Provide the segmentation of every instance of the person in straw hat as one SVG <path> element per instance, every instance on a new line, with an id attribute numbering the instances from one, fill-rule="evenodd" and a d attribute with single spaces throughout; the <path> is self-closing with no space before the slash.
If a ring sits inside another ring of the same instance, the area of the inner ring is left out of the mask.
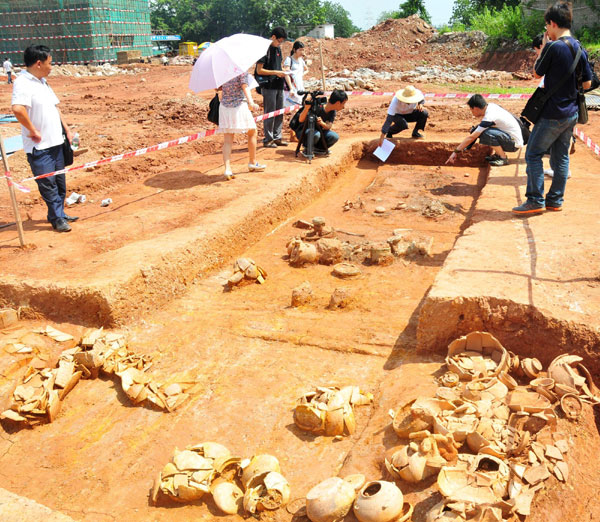
<path id="1" fill-rule="evenodd" d="M 379 143 L 381 145 L 386 137 L 390 138 L 394 135 L 408 128 L 408 122 L 416 122 L 415 126 L 412 133 L 412 138 L 424 138 L 423 132 L 429 115 L 427 110 L 424 107 L 425 99 L 423 93 L 413 86 L 408 86 L 397 91 L 389 106 L 387 116 L 382 128 Z"/>

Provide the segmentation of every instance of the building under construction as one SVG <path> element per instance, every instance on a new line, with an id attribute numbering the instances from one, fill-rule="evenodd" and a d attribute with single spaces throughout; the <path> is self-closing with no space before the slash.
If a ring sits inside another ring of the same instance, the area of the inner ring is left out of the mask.
<path id="1" fill-rule="evenodd" d="M 15 65 L 23 64 L 23 53 L 26 47 L 32 44 L 43 44 L 52 49 L 53 63 L 75 63 L 79 64 L 112 62 L 116 61 L 116 51 L 141 51 L 142 56 L 150 56 L 152 51 L 150 17 L 148 0 L 0 0 L 0 57 L 9 57 Z"/>

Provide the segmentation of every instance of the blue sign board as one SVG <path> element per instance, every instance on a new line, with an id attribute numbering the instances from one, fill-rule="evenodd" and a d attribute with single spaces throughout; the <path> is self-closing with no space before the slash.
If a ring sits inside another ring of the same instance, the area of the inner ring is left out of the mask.
<path id="1" fill-rule="evenodd" d="M 152 41 L 179 41 L 181 40 L 181 36 L 179 35 L 152 35 L 151 38 Z"/>

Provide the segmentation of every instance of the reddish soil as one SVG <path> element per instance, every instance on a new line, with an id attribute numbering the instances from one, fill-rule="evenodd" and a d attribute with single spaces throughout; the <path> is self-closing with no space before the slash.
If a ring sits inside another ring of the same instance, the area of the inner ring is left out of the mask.
<path id="1" fill-rule="evenodd" d="M 366 157 L 353 166 L 335 172 L 333 185 L 311 203 L 296 201 L 273 218 L 271 232 L 255 242 L 251 224 L 239 241 L 211 260 L 211 270 L 155 297 L 141 285 L 126 303 L 143 310 L 123 327 L 134 350 L 155 356 L 154 376 L 196 379 L 203 390 L 172 415 L 132 406 L 113 380 L 82 381 L 68 397 L 56 422 L 31 430 L 0 430 L 0 474 L 4 487 L 81 520 L 224 520 L 210 501 L 181 506 L 164 501 L 159 507 L 149 506 L 148 493 L 154 477 L 178 447 L 213 439 L 242 456 L 268 451 L 278 457 L 296 499 L 304 497 L 309 488 L 326 477 L 360 471 L 372 479 L 383 477 L 381 459 L 385 449 L 396 444 L 387 411 L 432 390 L 441 360 L 437 355 L 415 356 L 416 332 L 422 301 L 458 237 L 470 223 L 473 206 L 487 175 L 478 167 L 441 165 L 450 147 L 436 142 L 457 142 L 474 122 L 462 99 L 431 102 L 426 144 L 403 138 L 390 163 L 382 166 Z M 45 209 L 34 187 L 29 195 L 18 194 L 29 248 L 19 249 L 14 227 L 0 228 L 0 266 L 11 279 L 45 280 L 50 291 L 54 286 L 52 271 L 57 269 L 81 286 L 89 282 L 104 258 L 122 247 L 137 245 L 155 254 L 157 236 L 184 234 L 186 227 L 213 222 L 218 211 L 233 220 L 232 203 L 320 166 L 317 160 L 310 167 L 294 158 L 292 148 L 259 151 L 259 158 L 270 166 L 266 173 L 223 181 L 220 136 L 68 176 L 68 188 L 86 195 L 89 201 L 68 211 L 82 217 L 69 235 L 57 235 L 45 222 Z M 89 151 L 77 160 L 77 164 L 190 134 L 208 126 L 204 116 L 211 93 L 188 97 L 187 84 L 191 68 L 154 66 L 141 75 L 106 78 L 51 78 L 63 111 Z M 291 269 L 284 256 L 286 240 L 299 232 L 290 223 L 321 214 L 333 227 L 365 237 L 338 234 L 347 241 L 384 240 L 397 228 L 406 228 L 434 238 L 432 256 L 397 260 L 390 266 L 361 265 L 362 275 L 351 282 L 334 279 L 328 266 Z M 325 60 L 331 70 L 367 66 L 383 70 L 405 70 L 423 62 L 474 65 L 486 60 L 478 48 L 449 51 L 426 43 L 432 32 L 425 23 L 390 21 L 351 39 L 338 39 L 324 44 Z M 569 456 L 573 479 L 564 486 L 551 479 L 536 499 L 532 521 L 600 520 L 597 501 L 600 473 L 593 458 L 600 450 L 597 422 L 590 407 L 580 424 L 559 423 L 559 428 L 571 436 L 576 448 Z M 357 384 L 376 395 L 374 405 L 357 409 L 358 428 L 354 436 L 340 441 L 305 435 L 293 426 L 291 409 L 302 392 L 320 384 Z M 336 122 L 343 144 L 377 138 L 389 100 L 378 97 L 353 97 Z M 223 292 L 232 259 L 240 253 L 252 258 L 270 273 L 266 283 Z M 29 360 L 0 351 L 0 397 L 5 400 Z M 433 497 L 431 487 L 418 490 L 403 485 L 409 499 L 419 505 L 413 521 L 422 522 Z M 316 295 L 310 304 L 298 309 L 289 306 L 292 289 L 307 279 Z M 77 336 L 86 320 L 67 321 L 72 312 L 57 302 L 54 325 Z M 348 287 L 355 298 L 349 308 L 333 312 L 325 308 L 336 287 Z M 13 221 L 7 190 L 0 184 L 0 225 Z M 23 153 L 9 158 L 17 180 L 30 175 Z M 243 172 L 247 153 L 242 140 L 236 140 L 234 171 Z M 600 142 L 600 117 L 592 112 L 585 131 Z M 526 55 L 515 61 L 495 59 L 509 70 L 529 70 Z M 425 217 L 421 211 L 436 199 L 446 211 L 436 218 Z M 10 111 L 10 88 L 0 84 L 0 114 Z M 38 349 L 51 359 L 62 347 L 43 338 Z M 343 202 L 360 197 L 365 207 L 343 212 Z M 18 328 L 30 329 L 48 323 L 39 318 L 20 322 Z M 452 92 L 451 88 L 420 84 L 425 92 Z M 289 521 L 293 515 L 282 509 L 272 519 Z M 1 134 L 17 134 L 17 125 L 2 125 Z M 597 222 L 581 222 L 579 226 L 596 234 Z M 524 102 L 501 103 L 516 114 Z M 101 209 L 99 201 L 111 196 L 114 205 Z M 506 86 L 534 86 L 534 82 L 511 81 Z M 399 85 L 381 82 L 380 88 L 394 91 Z M 388 209 L 381 217 L 372 213 L 377 205 Z M 482 159 L 483 149 L 475 149 L 470 159 Z M 13 330 L 0 332 L 0 347 Z M 597 159 L 591 158 L 588 169 L 598 169 Z M 391 210 L 398 202 L 406 203 L 407 209 Z"/>

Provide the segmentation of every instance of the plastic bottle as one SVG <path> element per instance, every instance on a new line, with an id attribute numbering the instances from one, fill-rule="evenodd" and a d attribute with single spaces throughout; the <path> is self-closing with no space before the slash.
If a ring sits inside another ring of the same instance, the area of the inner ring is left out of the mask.
<path id="1" fill-rule="evenodd" d="M 71 145 L 72 149 L 74 150 L 78 149 L 80 141 L 78 132 L 74 134 Z"/>

